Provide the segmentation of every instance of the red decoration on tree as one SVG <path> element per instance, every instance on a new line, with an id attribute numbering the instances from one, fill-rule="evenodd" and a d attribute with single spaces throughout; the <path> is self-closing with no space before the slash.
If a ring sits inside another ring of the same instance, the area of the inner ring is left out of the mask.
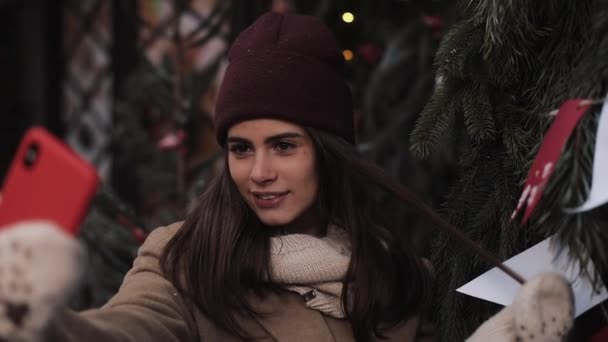
<path id="1" fill-rule="evenodd" d="M 438 16 L 426 15 L 422 15 L 422 19 L 424 24 L 428 27 L 431 28 L 432 34 L 433 39 L 438 40 L 440 40 L 443 34 L 444 24 L 444 19 Z"/>
<path id="2" fill-rule="evenodd" d="M 521 223 L 526 223 L 539 201 L 564 147 L 573 130 L 585 112 L 589 109 L 590 105 L 589 101 L 580 99 L 572 99 L 564 102 L 560 108 L 554 121 L 548 131 L 536 156 L 527 177 L 523 192 L 518 202 L 517 207 L 512 215 L 511 220 L 515 218 L 522 207 L 527 207 Z"/>
<path id="3" fill-rule="evenodd" d="M 366 43 L 358 47 L 357 53 L 362 59 L 371 64 L 376 64 L 380 61 L 382 57 L 384 52 L 382 48 L 377 45 L 373 43 Z"/>
<path id="4" fill-rule="evenodd" d="M 608 341 L 608 326 L 603 328 L 591 338 L 590 342 L 603 342 Z"/>
<path id="5" fill-rule="evenodd" d="M 165 135 L 158 141 L 158 145 L 159 149 L 164 150 L 177 150 L 183 152 L 184 143 L 186 138 L 186 134 L 182 129 L 172 132 L 170 132 Z"/>

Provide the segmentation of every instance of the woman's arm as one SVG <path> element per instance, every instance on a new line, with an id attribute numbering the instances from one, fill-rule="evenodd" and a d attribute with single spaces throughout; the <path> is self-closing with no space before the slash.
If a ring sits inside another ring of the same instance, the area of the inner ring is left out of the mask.
<path id="1" fill-rule="evenodd" d="M 30 287 L 33 291 L 29 299 L 16 300 L 8 291 L 0 291 L 0 299 L 5 303 L 12 302 L 11 306 L 22 308 L 20 320 L 16 320 L 8 314 L 0 315 L 0 339 L 12 340 L 24 337 L 28 340 L 96 342 L 131 341 L 198 341 L 198 330 L 191 311 L 173 285 L 162 275 L 158 260 L 164 246 L 171 237 L 179 225 L 159 228 L 153 231 L 139 250 L 132 268 L 125 277 L 118 293 L 101 308 L 78 313 L 67 310 L 63 306 L 78 279 L 75 275 L 81 272 L 76 265 L 83 265 L 82 260 L 71 260 L 84 257 L 78 244 L 73 238 L 66 236 L 58 229 L 45 228 L 42 234 L 37 224 L 24 224 L 15 229 L 4 230 L 0 235 L 0 245 L 18 245 L 21 250 L 29 250 L 29 257 L 17 258 L 15 253 L 10 258 L 0 261 L 5 267 L 8 259 L 14 264 L 20 263 L 26 275 L 19 278 L 22 288 Z M 17 276 L 4 271 L 1 282 L 8 283 Z"/>
<path id="2" fill-rule="evenodd" d="M 49 341 L 85 341 L 89 342 L 102 341 L 191 341 L 199 340 L 195 321 L 188 306 L 174 287 L 163 275 L 159 266 L 159 258 L 164 246 L 178 228 L 179 224 L 158 228 L 153 231 L 139 250 L 132 269 L 128 272 L 118 293 L 102 308 L 83 312 L 78 314 L 65 310 L 51 322 L 47 335 Z"/>

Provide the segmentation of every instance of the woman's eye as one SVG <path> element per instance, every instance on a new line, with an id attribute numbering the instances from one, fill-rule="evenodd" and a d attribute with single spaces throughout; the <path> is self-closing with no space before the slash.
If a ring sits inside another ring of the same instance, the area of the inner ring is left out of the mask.
<path id="1" fill-rule="evenodd" d="M 237 155 L 242 155 L 250 151 L 251 149 L 248 145 L 244 144 L 233 144 L 229 146 L 229 151 Z"/>
<path id="2" fill-rule="evenodd" d="M 280 152 L 286 152 L 290 151 L 295 148 L 295 145 L 293 143 L 285 142 L 277 142 L 275 145 L 275 149 Z"/>

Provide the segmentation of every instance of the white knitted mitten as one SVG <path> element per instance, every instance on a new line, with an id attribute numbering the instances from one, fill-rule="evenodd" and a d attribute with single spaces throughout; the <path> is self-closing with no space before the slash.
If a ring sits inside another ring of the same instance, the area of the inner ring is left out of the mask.
<path id="1" fill-rule="evenodd" d="M 525 283 L 519 291 L 512 304 L 508 306 L 482 324 L 466 341 L 471 342 L 480 342 L 484 341 L 499 342 L 515 341 L 522 342 L 543 342 L 564 341 L 573 324 L 574 302 L 572 290 L 567 280 L 557 273 L 543 273 Z"/>
<path id="2" fill-rule="evenodd" d="M 29 342 L 41 340 L 43 330 L 57 309 L 65 304 L 80 282 L 83 273 L 84 251 L 77 240 L 62 231 L 55 225 L 40 221 L 33 221 L 0 228 L 0 341 L 25 341 Z"/>

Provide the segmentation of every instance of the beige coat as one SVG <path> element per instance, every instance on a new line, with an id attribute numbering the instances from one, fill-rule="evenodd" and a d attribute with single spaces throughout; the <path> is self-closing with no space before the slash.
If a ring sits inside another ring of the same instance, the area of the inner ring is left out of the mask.
<path id="1" fill-rule="evenodd" d="M 146 341 L 242 341 L 237 337 L 232 336 L 219 329 L 197 309 L 187 303 L 161 272 L 158 261 L 163 247 L 179 227 L 179 223 L 156 229 L 147 239 L 140 249 L 132 269 L 128 272 L 118 293 L 102 308 L 78 313 L 66 311 L 59 314 L 50 325 L 47 336 L 47 341 L 83 342 Z M 240 321 L 250 334 L 261 337 L 258 341 L 288 341 L 307 342 L 354 341 L 349 322 L 327 316 L 306 307 L 303 299 L 298 294 L 287 293 L 263 298 L 251 298 L 251 303 L 261 311 L 274 313 L 262 318 Z M 389 334 L 391 341 L 421 341 L 431 337 L 421 337 L 417 319 L 412 319 Z"/>

